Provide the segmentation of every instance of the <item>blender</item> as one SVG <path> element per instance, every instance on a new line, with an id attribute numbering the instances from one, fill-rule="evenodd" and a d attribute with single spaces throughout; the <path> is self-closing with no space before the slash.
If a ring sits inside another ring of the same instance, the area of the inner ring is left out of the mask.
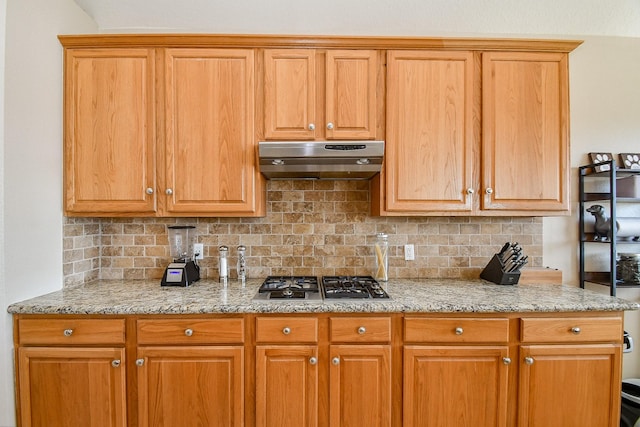
<path id="1" fill-rule="evenodd" d="M 186 287 L 200 279 L 199 267 L 195 259 L 193 251 L 194 245 L 195 226 L 168 226 L 168 237 L 170 249 L 170 254 L 173 260 L 167 267 L 164 274 L 161 282 L 161 286 L 179 286 Z"/>

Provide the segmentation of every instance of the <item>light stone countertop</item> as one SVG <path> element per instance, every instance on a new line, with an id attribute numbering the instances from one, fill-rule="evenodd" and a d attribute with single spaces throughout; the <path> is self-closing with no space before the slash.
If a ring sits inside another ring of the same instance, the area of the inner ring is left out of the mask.
<path id="1" fill-rule="evenodd" d="M 188 287 L 161 287 L 159 281 L 119 280 L 101 280 L 88 284 L 67 288 L 10 305 L 6 311 L 13 314 L 106 314 L 119 315 L 144 314 L 266 313 L 313 313 L 326 312 L 359 313 L 395 312 L 412 313 L 500 313 L 523 312 L 574 312 L 638 310 L 639 304 L 592 291 L 568 286 L 545 284 L 534 284 L 503 286 L 480 280 L 426 279 L 391 279 L 385 287 L 392 300 L 379 302 L 356 301 L 315 303 L 309 302 L 254 302 L 253 300 L 262 279 L 249 279 L 244 287 L 237 281 L 230 280 L 227 290 L 217 281 L 201 280 Z"/>

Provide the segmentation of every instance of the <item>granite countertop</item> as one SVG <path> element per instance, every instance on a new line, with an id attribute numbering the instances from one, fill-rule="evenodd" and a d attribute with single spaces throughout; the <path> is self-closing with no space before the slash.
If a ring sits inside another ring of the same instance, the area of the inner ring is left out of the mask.
<path id="1" fill-rule="evenodd" d="M 237 281 L 231 280 L 226 289 L 219 283 L 211 280 L 202 280 L 188 287 L 160 287 L 159 281 L 103 280 L 58 291 L 13 304 L 8 307 L 8 312 L 14 314 L 191 314 L 218 313 L 287 313 L 358 312 L 365 313 L 388 312 L 419 313 L 499 313 L 522 312 L 573 312 L 638 310 L 639 304 L 599 293 L 574 287 L 548 284 L 534 284 L 503 286 L 480 280 L 428 279 L 398 279 L 389 281 L 385 288 L 391 296 L 391 300 L 380 302 L 353 301 L 316 303 L 308 302 L 258 302 L 252 301 L 261 282 L 259 279 L 248 279 L 244 287 Z"/>

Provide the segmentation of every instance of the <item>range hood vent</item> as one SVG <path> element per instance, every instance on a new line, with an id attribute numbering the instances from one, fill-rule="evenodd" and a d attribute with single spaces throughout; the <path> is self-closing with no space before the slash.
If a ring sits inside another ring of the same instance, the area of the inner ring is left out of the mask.
<path id="1" fill-rule="evenodd" d="M 384 141 L 271 141 L 259 142 L 259 160 L 261 173 L 269 179 L 312 179 L 335 180 L 366 180 L 370 179 L 381 170 L 384 152 Z"/>

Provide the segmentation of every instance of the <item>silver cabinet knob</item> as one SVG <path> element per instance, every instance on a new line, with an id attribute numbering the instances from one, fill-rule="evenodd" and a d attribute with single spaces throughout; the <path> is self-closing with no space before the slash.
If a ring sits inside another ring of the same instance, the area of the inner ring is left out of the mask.
<path id="1" fill-rule="evenodd" d="M 462 335 L 464 331 L 462 327 L 458 327 L 456 328 L 455 329 L 455 334 L 458 335 Z"/>
<path id="2" fill-rule="evenodd" d="M 338 365 L 340 364 L 340 358 L 338 357 L 334 357 L 332 360 L 332 364 L 337 366 Z"/>
<path id="3" fill-rule="evenodd" d="M 111 362 L 112 367 L 117 368 L 121 365 L 121 360 L 117 360 L 117 359 Z"/>
<path id="4" fill-rule="evenodd" d="M 291 329 L 289 327 L 285 327 L 284 329 L 283 327 L 282 333 L 285 335 L 289 335 L 291 333 Z"/>
<path id="5" fill-rule="evenodd" d="M 357 331 L 359 335 L 360 333 L 361 335 L 366 333 L 366 328 L 364 326 L 360 326 Z"/>
<path id="6" fill-rule="evenodd" d="M 189 337 L 193 335 L 193 330 L 191 329 L 186 329 L 184 332 L 185 336 Z"/>
<path id="7" fill-rule="evenodd" d="M 146 194 L 150 195 L 154 193 L 154 189 L 150 187 L 149 186 L 146 190 Z"/>
<path id="8" fill-rule="evenodd" d="M 69 337 L 73 334 L 73 330 L 71 329 L 65 329 L 63 332 L 64 336 Z"/>
<path id="9" fill-rule="evenodd" d="M 528 356 L 524 358 L 524 360 L 525 364 L 530 365 L 532 365 L 534 363 L 534 359 L 532 357 Z"/>
<path id="10" fill-rule="evenodd" d="M 312 131 L 315 130 L 315 124 L 311 123 L 308 126 L 308 130 Z"/>
<path id="11" fill-rule="evenodd" d="M 466 191 L 468 195 L 471 195 L 475 193 L 475 190 L 472 188 L 468 188 Z"/>
<path id="12" fill-rule="evenodd" d="M 166 196 L 167 195 L 171 195 L 173 194 L 173 190 L 171 188 L 167 188 L 165 191 Z"/>
<path id="13" fill-rule="evenodd" d="M 137 359 L 135 363 L 136 363 L 136 365 L 140 367 L 144 365 L 144 359 L 142 358 L 138 359 Z"/>
<path id="14" fill-rule="evenodd" d="M 309 363 L 312 365 L 316 365 L 317 363 L 317 359 L 316 357 L 312 357 L 309 359 Z"/>
<path id="15" fill-rule="evenodd" d="M 580 334 L 581 332 L 581 328 L 576 326 L 571 328 L 571 332 L 576 335 Z"/>
<path id="16" fill-rule="evenodd" d="M 508 365 L 510 365 L 512 361 L 511 358 L 507 357 L 503 357 L 502 362 L 503 360 L 503 364 Z"/>
<path id="17" fill-rule="evenodd" d="M 326 128 L 329 130 L 333 130 L 334 128 L 334 124 L 332 122 L 328 122 Z"/>
<path id="18" fill-rule="evenodd" d="M 487 188 L 485 191 L 485 193 L 489 195 L 493 193 L 493 189 L 491 188 Z"/>

